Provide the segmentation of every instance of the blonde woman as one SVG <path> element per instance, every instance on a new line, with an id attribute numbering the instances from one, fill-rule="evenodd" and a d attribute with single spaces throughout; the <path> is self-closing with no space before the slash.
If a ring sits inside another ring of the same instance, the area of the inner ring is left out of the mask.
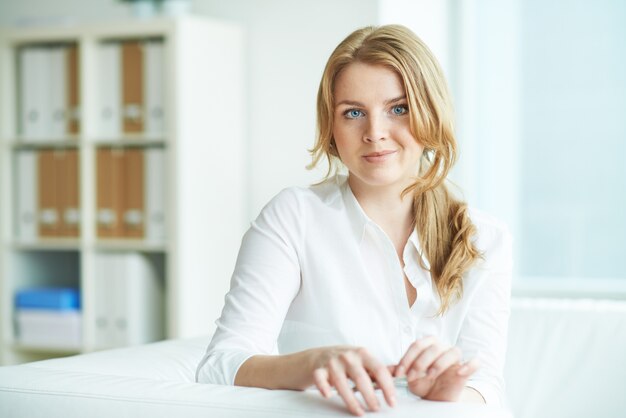
<path id="1" fill-rule="evenodd" d="M 396 25 L 360 28 L 341 42 L 329 58 L 320 84 L 317 101 L 318 137 L 312 152 L 314 166 L 325 157 L 331 168 L 325 180 L 311 187 L 285 189 L 267 204 L 244 237 L 223 312 L 217 323 L 217 330 L 197 371 L 198 382 L 297 390 L 315 387 L 327 398 L 336 391 L 353 415 L 382 407 L 375 391 L 381 390 L 387 405 L 396 405 L 395 381 L 404 377 L 411 392 L 425 399 L 444 401 L 471 401 L 501 404 L 504 398 L 502 374 L 505 354 L 511 274 L 511 239 L 505 227 L 488 215 L 470 209 L 447 190 L 446 177 L 456 159 L 452 104 L 443 74 L 433 54 L 409 29 Z"/>

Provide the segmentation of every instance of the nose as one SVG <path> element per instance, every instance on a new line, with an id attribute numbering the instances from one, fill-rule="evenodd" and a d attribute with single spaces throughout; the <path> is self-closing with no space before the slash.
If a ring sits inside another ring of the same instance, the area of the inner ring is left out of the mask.
<path id="1" fill-rule="evenodd" d="M 379 141 L 384 140 L 388 137 L 388 129 L 387 122 L 384 116 L 380 115 L 374 116 L 370 115 L 363 137 L 364 142 L 375 142 Z"/>

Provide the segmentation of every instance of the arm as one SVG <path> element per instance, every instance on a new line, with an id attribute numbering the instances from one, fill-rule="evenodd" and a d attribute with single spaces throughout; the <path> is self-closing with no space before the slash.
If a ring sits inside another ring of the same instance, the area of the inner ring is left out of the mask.
<path id="1" fill-rule="evenodd" d="M 240 367 L 236 376 L 234 384 L 238 386 L 259 387 L 269 389 L 280 389 L 303 390 L 314 384 L 313 375 L 314 365 L 314 353 L 312 349 L 300 352 L 284 355 L 269 356 L 267 355 L 257 355 L 250 358 Z"/>
<path id="2" fill-rule="evenodd" d="M 425 399 L 443 401 L 457 401 L 499 404 L 504 397 L 502 378 L 509 310 L 511 271 L 511 237 L 504 228 L 492 226 L 480 236 L 485 261 L 474 268 L 466 280 L 481 280 L 477 282 L 468 282 L 468 290 L 463 296 L 468 301 L 467 312 L 460 330 L 456 347 L 449 348 L 433 336 L 425 337 L 414 342 L 403 356 L 394 372 L 397 377 L 406 373 L 409 391 Z M 461 363 L 462 355 L 466 356 L 467 363 Z"/>
<path id="3" fill-rule="evenodd" d="M 197 369 L 196 378 L 200 383 L 234 384 L 236 375 L 241 365 L 253 355 L 268 355 L 273 353 L 278 336 L 289 307 L 300 287 L 300 267 L 298 257 L 298 251 L 301 241 L 301 232 L 299 207 L 297 197 L 293 191 L 287 190 L 282 192 L 266 205 L 244 236 L 231 282 L 231 288 L 225 299 L 225 304 L 220 317 L 216 322 L 217 328 L 205 355 Z"/>
<path id="4" fill-rule="evenodd" d="M 512 273 L 512 240 L 508 231 L 503 227 L 492 226 L 487 231 L 482 231 L 477 243 L 484 254 L 485 261 L 476 268 L 484 276 L 473 294 L 468 311 L 459 334 L 457 344 L 467 358 L 477 357 L 480 362 L 480 368 L 468 381 L 466 385 L 469 389 L 476 391 L 487 404 L 500 404 L 504 398 L 504 389 L 503 372 L 507 341 L 507 331 L 510 308 L 510 297 Z"/>

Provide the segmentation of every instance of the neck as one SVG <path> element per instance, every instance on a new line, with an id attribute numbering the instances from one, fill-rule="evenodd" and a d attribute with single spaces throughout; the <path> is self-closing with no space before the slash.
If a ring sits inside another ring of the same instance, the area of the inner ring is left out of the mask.
<path id="1" fill-rule="evenodd" d="M 412 183 L 376 187 L 378 186 L 373 186 L 365 185 L 350 176 L 348 180 L 351 189 L 354 195 L 366 214 L 389 234 L 393 230 L 399 231 L 391 234 L 396 235 L 401 231 L 408 231 L 409 236 L 413 228 L 414 221 L 413 204 L 413 197 L 411 193 L 401 196 L 403 190 Z"/>

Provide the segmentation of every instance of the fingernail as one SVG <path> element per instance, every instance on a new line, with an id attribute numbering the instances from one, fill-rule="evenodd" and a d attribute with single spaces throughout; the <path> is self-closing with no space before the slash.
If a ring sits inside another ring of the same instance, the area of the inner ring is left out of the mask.
<path id="1" fill-rule="evenodd" d="M 390 401 L 391 405 L 389 406 L 395 407 L 397 399 L 396 398 L 393 394 L 391 397 L 390 395 Z"/>
<path id="2" fill-rule="evenodd" d="M 458 369 L 457 373 L 458 375 L 462 375 L 466 374 L 468 370 L 468 366 L 466 365 L 465 365 Z"/>

